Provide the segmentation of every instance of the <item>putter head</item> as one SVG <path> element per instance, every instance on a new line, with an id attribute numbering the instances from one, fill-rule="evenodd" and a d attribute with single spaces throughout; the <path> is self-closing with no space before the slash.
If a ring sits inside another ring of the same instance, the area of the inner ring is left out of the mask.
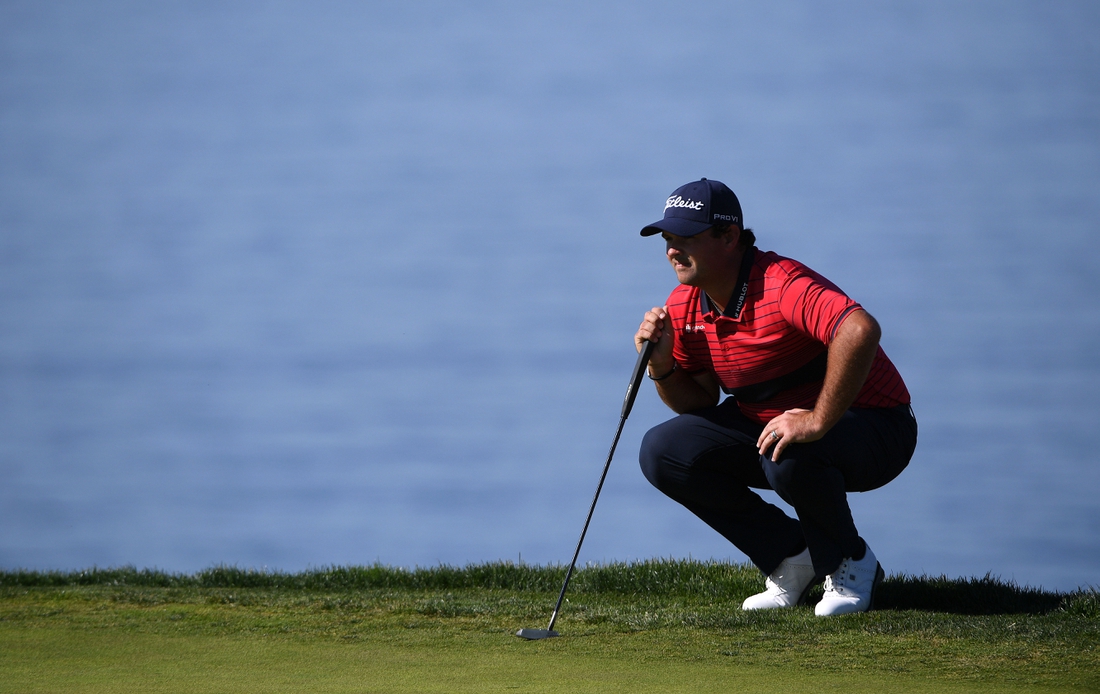
<path id="1" fill-rule="evenodd" d="M 521 629 L 516 632 L 515 636 L 528 640 L 537 640 L 555 637 L 559 636 L 558 632 L 552 630 L 540 629 Z"/>

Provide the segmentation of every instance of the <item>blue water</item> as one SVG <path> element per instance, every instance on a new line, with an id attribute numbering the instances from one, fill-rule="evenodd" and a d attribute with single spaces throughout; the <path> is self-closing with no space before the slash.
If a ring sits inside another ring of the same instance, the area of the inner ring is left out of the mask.
<path id="1" fill-rule="evenodd" d="M 763 248 L 800 259 L 835 281 L 880 319 L 884 346 L 908 381 L 922 430 L 911 468 L 885 489 L 851 497 L 857 523 L 889 572 L 994 576 L 1058 590 L 1097 584 L 1100 576 L 1100 358 L 1100 42 L 1100 6 L 1090 2 L 584 3 L 333 3 L 3 3 L 0 7 L 0 568 L 77 568 L 126 564 L 188 572 L 219 564 L 289 570 L 336 564 L 436 565 L 505 560 L 568 562 L 613 435 L 634 354 L 630 340 L 644 310 L 663 301 L 675 283 L 659 240 L 638 237 L 676 186 L 704 175 L 736 190 Z M 669 415 L 647 384 L 630 419 L 580 558 L 583 563 L 670 556 L 745 560 L 736 550 L 643 480 L 635 460 L 641 434 Z"/>

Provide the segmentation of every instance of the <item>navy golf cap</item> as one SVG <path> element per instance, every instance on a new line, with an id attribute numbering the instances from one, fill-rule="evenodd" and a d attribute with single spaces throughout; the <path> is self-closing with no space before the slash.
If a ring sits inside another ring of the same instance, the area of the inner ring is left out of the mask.
<path id="1" fill-rule="evenodd" d="M 687 237 L 696 235 L 717 224 L 737 224 L 740 228 L 744 228 L 740 204 L 735 194 L 724 183 L 703 178 L 698 181 L 686 184 L 675 190 L 666 202 L 663 219 L 647 226 L 641 230 L 641 236 L 649 236 L 666 232 L 674 235 Z"/>

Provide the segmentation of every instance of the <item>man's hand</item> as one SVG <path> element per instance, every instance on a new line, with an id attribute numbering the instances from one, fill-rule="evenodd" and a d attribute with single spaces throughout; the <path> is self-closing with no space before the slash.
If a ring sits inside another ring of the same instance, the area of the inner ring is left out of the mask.
<path id="1" fill-rule="evenodd" d="M 669 372 L 673 367 L 673 338 L 671 330 L 671 322 L 668 316 L 667 307 L 654 307 L 646 313 L 642 322 L 635 336 L 636 349 L 640 352 L 645 341 L 655 341 L 656 345 L 649 363 L 650 367 L 649 372 L 651 376 L 660 376 Z"/>
<path id="2" fill-rule="evenodd" d="M 774 446 L 771 457 L 772 461 L 777 461 L 787 446 L 793 443 L 804 443 L 818 440 L 823 437 L 827 430 L 816 418 L 813 410 L 799 409 L 793 409 L 787 411 L 771 420 L 764 428 L 758 439 L 757 445 L 760 455 L 767 455 L 768 451 Z"/>
<path id="3" fill-rule="evenodd" d="M 655 307 L 647 312 L 635 336 L 636 347 L 640 352 L 646 341 L 655 341 L 656 345 L 649 361 L 649 377 L 662 380 L 655 381 L 656 390 L 664 403 L 679 414 L 718 404 L 720 389 L 717 379 L 712 372 L 704 370 L 689 374 L 682 369 L 673 370 L 676 363 L 673 355 L 674 333 L 667 307 Z"/>

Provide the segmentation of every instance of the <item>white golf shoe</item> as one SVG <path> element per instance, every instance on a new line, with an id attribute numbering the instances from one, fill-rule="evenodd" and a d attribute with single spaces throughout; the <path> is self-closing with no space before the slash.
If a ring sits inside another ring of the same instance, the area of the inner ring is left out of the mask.
<path id="1" fill-rule="evenodd" d="M 745 600 L 742 606 L 743 611 L 789 607 L 803 603 L 816 577 L 808 549 L 799 554 L 785 559 L 765 580 L 767 588 L 764 592 L 751 596 Z"/>
<path id="2" fill-rule="evenodd" d="M 815 606 L 815 615 L 826 616 L 868 611 L 873 604 L 875 590 L 884 577 L 884 572 L 870 548 L 866 547 L 865 557 L 858 561 L 848 558 L 844 559 L 836 570 L 825 578 L 823 599 Z"/>

